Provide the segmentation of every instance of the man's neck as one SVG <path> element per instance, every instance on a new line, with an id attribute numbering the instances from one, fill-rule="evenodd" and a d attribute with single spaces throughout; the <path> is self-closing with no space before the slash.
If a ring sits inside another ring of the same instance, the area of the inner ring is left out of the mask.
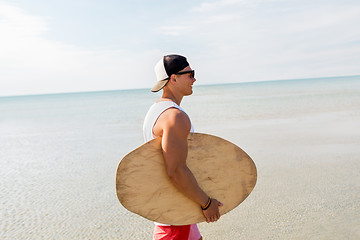
<path id="1" fill-rule="evenodd" d="M 167 91 L 164 91 L 161 99 L 162 100 L 167 101 L 165 100 L 170 100 L 174 102 L 178 105 L 180 106 L 180 104 L 182 100 L 183 96 L 177 96 L 171 92 Z"/>

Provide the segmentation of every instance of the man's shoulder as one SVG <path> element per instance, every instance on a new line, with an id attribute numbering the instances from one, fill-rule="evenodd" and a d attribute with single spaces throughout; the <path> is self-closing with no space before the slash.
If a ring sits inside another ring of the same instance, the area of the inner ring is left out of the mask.
<path id="1" fill-rule="evenodd" d="M 168 118 L 172 118 L 180 120 L 184 118 L 184 119 L 188 119 L 188 117 L 186 113 L 180 109 L 175 107 L 171 107 L 167 109 L 160 115 L 162 115 Z"/>
<path id="2" fill-rule="evenodd" d="M 191 123 L 189 118 L 187 114 L 178 108 L 173 107 L 168 109 L 161 114 L 159 118 L 159 122 L 161 122 L 164 127 L 170 127 L 183 128 L 187 129 L 187 128 L 191 127 Z"/>

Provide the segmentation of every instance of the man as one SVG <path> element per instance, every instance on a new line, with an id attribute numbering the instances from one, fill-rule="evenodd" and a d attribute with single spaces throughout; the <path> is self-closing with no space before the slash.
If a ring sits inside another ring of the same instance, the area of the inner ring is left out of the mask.
<path id="1" fill-rule="evenodd" d="M 162 137 L 162 149 L 168 175 L 175 186 L 184 194 L 199 205 L 202 209 L 205 217 L 208 223 L 217 221 L 220 217 L 219 208 L 222 204 L 215 199 L 211 199 L 199 186 L 190 169 L 187 167 L 186 162 L 188 147 L 187 138 L 189 133 L 194 131 L 189 117 L 180 106 L 183 97 L 193 94 L 192 85 L 196 81 L 194 73 L 185 57 L 178 55 L 166 55 L 155 65 L 155 72 L 158 81 L 152 89 L 153 93 L 163 89 L 162 97 L 155 103 L 151 107 L 146 115 L 143 128 L 145 142 L 157 137 Z M 196 225 L 178 226 L 171 226 L 158 223 L 155 223 L 154 236 L 154 240 L 198 240 L 202 238 Z"/>

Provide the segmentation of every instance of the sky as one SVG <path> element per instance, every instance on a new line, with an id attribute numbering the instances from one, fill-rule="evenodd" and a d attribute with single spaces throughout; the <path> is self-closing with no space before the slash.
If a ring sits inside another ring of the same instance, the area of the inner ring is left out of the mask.
<path id="1" fill-rule="evenodd" d="M 0 0 L 0 96 L 129 89 L 140 88 L 150 88 L 155 82 L 154 65 L 163 55 L 176 53 L 186 56 L 192 68 L 196 70 L 196 77 L 198 85 L 338 76 L 360 75 L 360 1 L 356 0 L 214 0 L 210 1 L 184 0 L 180 1 L 156 0 L 18 0 Z"/>

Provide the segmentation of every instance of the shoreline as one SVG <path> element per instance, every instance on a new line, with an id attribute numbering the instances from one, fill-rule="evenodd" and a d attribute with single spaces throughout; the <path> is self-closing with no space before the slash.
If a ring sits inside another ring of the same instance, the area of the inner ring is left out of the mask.
<path id="1" fill-rule="evenodd" d="M 221 217 L 217 223 L 200 223 L 199 228 L 204 238 L 213 240 L 222 239 L 326 239 L 335 240 L 344 238 L 354 240 L 360 239 L 360 197 L 360 148 L 360 114 L 359 87 L 355 86 L 350 95 L 341 88 L 317 89 L 319 97 L 308 99 L 307 94 L 293 96 L 287 94 L 293 90 L 275 88 L 278 92 L 285 91 L 285 99 L 268 95 L 269 89 L 256 89 L 255 94 L 248 89 L 224 89 L 220 94 L 213 89 L 202 92 L 184 104 L 195 126 L 195 131 L 219 136 L 236 144 L 251 156 L 257 166 L 258 180 L 253 192 L 237 208 Z M 0 105 L 4 116 L 0 128 L 5 134 L 0 135 L 0 155 L 6 157 L 0 161 L 0 203 L 3 207 L 1 211 L 0 239 L 152 239 L 153 223 L 124 209 L 117 199 L 115 189 L 115 173 L 121 157 L 142 143 L 141 126 L 145 112 L 153 96 L 137 94 L 140 100 L 130 107 L 123 104 L 129 96 L 96 96 L 101 98 L 69 98 L 64 101 L 44 102 L 37 100 L 17 105 Z M 311 109 L 304 114 L 297 111 L 299 104 L 301 109 Z M 226 91 L 240 93 L 235 96 L 226 96 Z"/>

